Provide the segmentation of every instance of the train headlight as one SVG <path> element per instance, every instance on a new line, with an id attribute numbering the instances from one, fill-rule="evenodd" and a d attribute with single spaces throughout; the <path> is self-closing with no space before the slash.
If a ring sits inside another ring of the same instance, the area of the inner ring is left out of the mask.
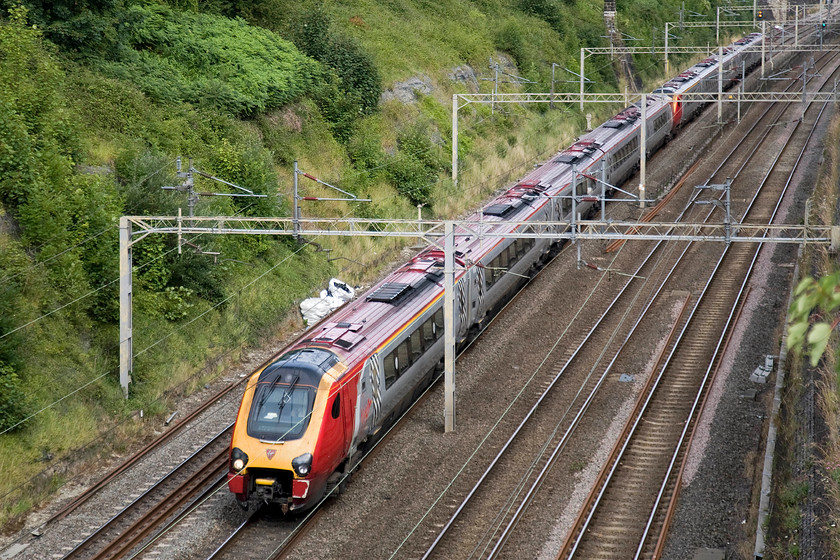
<path id="1" fill-rule="evenodd" d="M 234 447 L 231 453 L 231 464 L 233 471 L 240 472 L 244 469 L 248 462 L 248 455 L 238 448 Z"/>
<path id="2" fill-rule="evenodd" d="M 312 463 L 313 457 L 311 453 L 306 453 L 292 460 L 292 466 L 296 474 L 300 477 L 306 476 L 310 472 Z"/>

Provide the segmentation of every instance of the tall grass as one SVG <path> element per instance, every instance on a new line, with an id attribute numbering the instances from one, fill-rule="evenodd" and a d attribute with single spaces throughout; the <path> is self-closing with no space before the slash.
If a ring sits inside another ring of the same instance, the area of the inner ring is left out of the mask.
<path id="1" fill-rule="evenodd" d="M 375 140 L 377 166 L 363 169 L 351 161 L 350 148 L 337 140 L 314 102 L 304 99 L 241 123 L 191 110 L 154 105 L 134 87 L 67 62 L 67 101 L 78 113 L 79 126 L 87 132 L 84 142 L 85 164 L 111 166 L 132 154 L 212 156 L 229 155 L 233 144 L 240 150 L 230 165 L 240 166 L 254 146 L 271 153 L 278 180 L 277 191 L 289 212 L 293 181 L 292 162 L 297 159 L 302 170 L 373 202 L 303 202 L 303 216 L 416 218 L 418 209 L 388 181 L 388 169 L 400 162 L 399 134 L 418 123 L 428 128 L 433 154 L 442 165 L 422 217 L 451 220 L 481 206 L 482 202 L 573 141 L 584 130 L 585 118 L 573 105 L 552 111 L 514 106 L 472 107 L 461 112 L 459 187 L 454 189 L 449 172 L 452 94 L 473 88 L 450 80 L 449 73 L 456 66 L 471 64 L 480 78 L 489 78 L 488 60 L 510 59 L 520 65 L 507 70 L 537 82 L 529 85 L 500 83 L 501 91 L 547 91 L 552 62 L 576 70 L 580 45 L 600 43 L 601 3 L 580 1 L 575 9 L 558 2 L 567 18 L 562 31 L 506 2 L 424 2 L 357 0 L 330 5 L 335 20 L 372 55 L 387 87 L 412 76 L 427 76 L 435 89 L 411 104 L 384 103 L 379 114 L 360 119 L 353 141 Z M 368 285 L 409 256 L 417 239 L 354 237 L 323 237 L 298 252 L 282 243 L 247 240 L 218 240 L 225 260 L 242 253 L 250 256 L 248 263 L 223 262 L 237 282 L 224 285 L 226 300 L 215 308 L 207 298 L 186 309 L 186 317 L 174 323 L 142 306 L 144 286 L 138 281 L 134 322 L 135 377 L 129 401 L 124 401 L 117 382 L 116 325 L 99 330 L 77 328 L 84 317 L 60 313 L 28 330 L 26 340 L 39 347 L 28 356 L 24 389 L 36 409 L 53 404 L 16 433 L 0 437 L 0 524 L 38 503 L 89 460 L 123 453 L 175 406 L 178 398 L 218 376 L 220 369 L 239 360 L 241 348 L 275 341 L 301 328 L 296 302 L 318 291 L 333 274 L 357 285 Z M 40 277 L 33 273 L 24 285 L 18 314 L 35 317 L 46 307 Z M 601 62 L 586 72 L 599 80 L 596 90 L 614 89 L 610 64 Z M 301 195 L 331 198 L 343 196 L 324 186 L 301 178 Z M 595 125 L 620 108 L 600 105 L 587 108 Z M 205 209 L 229 210 L 225 201 L 206 203 Z M 0 243 L 4 246 L 16 236 L 0 230 Z M 645 74 L 655 83 L 661 70 L 651 67 Z M 481 79 L 479 91 L 489 91 L 490 83 Z M 575 85 L 558 84 L 558 91 L 576 89 Z M 251 249 L 260 242 L 266 245 L 264 252 Z M 91 381 L 84 390 L 58 401 Z"/>
<path id="2" fill-rule="evenodd" d="M 821 529 L 830 537 L 827 543 L 834 557 L 840 557 L 840 370 L 838 366 L 838 355 L 840 351 L 840 338 L 835 332 L 830 339 L 820 367 L 820 378 L 817 383 L 816 401 L 818 410 L 825 423 L 826 429 L 825 436 L 819 447 L 822 457 L 819 467 L 823 472 L 824 485 L 827 494 L 825 498 L 829 519 L 820 519 Z M 820 175 L 812 199 L 815 203 L 812 207 L 813 219 L 824 224 L 836 224 L 837 212 L 836 202 L 840 196 L 840 117 L 835 116 L 825 137 L 824 160 L 820 170 Z M 823 248 L 813 248 L 814 265 L 818 274 L 831 274 L 837 270 L 837 261 Z"/>

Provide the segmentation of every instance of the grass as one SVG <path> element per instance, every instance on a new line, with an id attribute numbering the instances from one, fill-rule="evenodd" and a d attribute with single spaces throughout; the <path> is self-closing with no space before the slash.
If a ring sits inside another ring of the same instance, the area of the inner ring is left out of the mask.
<path id="1" fill-rule="evenodd" d="M 813 521 L 819 525 L 818 532 L 829 537 L 822 542 L 832 557 L 840 557 L 840 454 L 840 371 L 838 367 L 838 338 L 835 334 L 831 339 L 822 361 L 815 372 L 817 376 L 815 397 L 817 412 L 825 423 L 825 434 L 806 462 L 810 466 L 816 465 L 818 475 L 822 479 L 826 494 L 818 497 L 826 513 Z M 788 379 L 783 402 L 783 411 L 788 411 L 781 418 L 779 434 L 781 442 L 786 442 L 783 453 L 776 457 L 776 478 L 778 486 L 773 515 L 775 533 L 770 533 L 767 558 L 798 558 L 802 552 L 796 537 L 801 525 L 801 508 L 807 496 L 807 483 L 794 478 L 788 466 L 794 464 L 796 434 L 802 429 L 796 421 L 795 410 L 804 389 L 803 375 L 804 359 L 794 359 L 791 353 Z M 840 145 L 840 118 L 834 117 L 824 141 L 824 158 L 812 196 L 810 223 L 834 224 L 837 198 L 840 194 Z M 801 270 L 820 276 L 836 271 L 836 261 L 825 248 L 811 246 L 804 251 Z"/>
<path id="2" fill-rule="evenodd" d="M 829 537 L 827 545 L 834 557 L 840 557 L 840 495 L 840 369 L 838 369 L 838 352 L 840 352 L 840 342 L 836 333 L 831 338 L 820 369 L 821 376 L 817 383 L 816 403 L 819 413 L 825 421 L 826 431 L 825 440 L 819 443 L 822 457 L 819 468 L 825 476 L 823 477 L 826 496 L 821 498 L 825 500 L 829 518 L 821 518 L 821 528 Z M 824 160 L 813 198 L 817 203 L 812 206 L 813 216 L 816 220 L 824 224 L 835 224 L 836 202 L 840 192 L 840 119 L 835 116 L 826 135 L 824 143 Z M 836 260 L 823 248 L 819 249 L 813 248 L 812 252 L 818 273 L 829 274 L 836 270 Z"/>
<path id="3" fill-rule="evenodd" d="M 311 245 L 296 256 L 281 244 L 272 244 L 264 253 L 238 248 L 252 241 L 223 240 L 224 254 L 260 255 L 245 264 L 225 263 L 236 270 L 237 284 L 224 286 L 230 299 L 214 309 L 207 299 L 194 303 L 185 319 L 174 323 L 136 307 L 134 319 L 135 381 L 126 402 L 116 381 L 115 325 L 95 332 L 77 327 L 85 319 L 70 309 L 34 326 L 24 339 L 38 348 L 27 354 L 24 389 L 38 410 L 92 381 L 84 390 L 53 405 L 12 436 L 0 437 L 0 524 L 6 524 L 43 500 L 90 461 L 125 452 L 175 406 L 178 398 L 213 379 L 226 366 L 236 362 L 243 347 L 265 344 L 301 327 L 295 304 L 324 286 L 330 275 L 366 286 L 403 258 L 404 249 L 417 240 L 331 237 L 314 240 L 328 252 L 317 252 Z M 576 70 L 580 44 L 577 27 L 597 42 L 603 24 L 598 3 L 578 3 L 577 11 L 568 10 L 567 33 L 559 33 L 542 20 L 510 8 L 506 2 L 427 2 L 356 0 L 331 5 L 335 20 L 373 55 L 386 87 L 413 76 L 427 75 L 435 88 L 415 104 L 385 103 L 378 114 L 361 120 L 359 135 L 374 138 L 383 152 L 385 170 L 397 152 L 399 132 L 419 122 L 427 125 L 443 167 L 432 190 L 432 203 L 422 209 L 424 218 L 451 219 L 465 214 L 579 136 L 586 122 L 575 106 L 552 111 L 506 106 L 492 113 L 488 106 L 472 106 L 460 112 L 460 182 L 455 190 L 448 172 L 452 93 L 466 91 L 466 85 L 451 82 L 447 74 L 456 66 L 471 63 L 481 79 L 490 76 L 486 61 L 503 50 L 521 65 L 515 72 L 538 82 L 531 86 L 500 84 L 501 91 L 546 90 L 552 61 Z M 153 106 L 136 88 L 65 61 L 68 103 L 78 110 L 80 126 L 86 130 L 84 164 L 111 166 L 127 153 L 210 157 L 228 147 L 227 138 L 240 148 L 257 146 L 271 152 L 280 195 L 289 202 L 293 186 L 292 161 L 297 158 L 301 169 L 327 182 L 372 199 L 373 203 L 305 202 L 302 207 L 303 216 L 416 218 L 417 208 L 398 193 L 381 172 L 357 172 L 351 166 L 347 147 L 337 142 L 312 101 L 304 100 L 248 121 L 234 123 L 185 108 Z M 45 280 L 33 275 L 25 286 L 18 313 L 31 320 L 50 307 L 43 297 Z M 336 191 L 304 179 L 300 191 L 308 196 L 335 197 Z M 620 108 L 600 105 L 588 109 L 597 124 Z M 587 75 L 609 77 L 609 64 L 588 66 Z M 202 202 L 206 208 L 225 208 L 226 202 Z M 613 88 L 609 79 L 602 79 L 598 90 Z M 649 68 L 646 75 L 653 82 L 658 71 Z M 526 30 L 528 41 L 512 41 Z M 481 91 L 488 91 L 488 82 L 481 80 Z M 155 169 L 138 170 L 139 178 Z M 575 84 L 557 86 L 575 91 Z M 11 237 L 0 232 L 0 243 Z"/>

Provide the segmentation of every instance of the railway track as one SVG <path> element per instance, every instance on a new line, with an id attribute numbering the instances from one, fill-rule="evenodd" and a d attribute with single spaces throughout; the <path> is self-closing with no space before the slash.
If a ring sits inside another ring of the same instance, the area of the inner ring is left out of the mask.
<path id="1" fill-rule="evenodd" d="M 124 557 L 162 530 L 181 513 L 213 491 L 223 482 L 227 471 L 227 455 L 233 424 L 231 424 L 153 485 L 117 514 L 97 529 L 65 556 L 66 560 L 80 558 L 102 560 Z"/>
<path id="2" fill-rule="evenodd" d="M 206 560 L 238 560 L 244 557 L 251 558 L 264 558 L 268 560 L 279 560 L 287 549 L 293 546 L 296 540 L 304 535 L 311 522 L 315 521 L 320 514 L 320 508 L 301 519 L 289 518 L 278 513 L 277 509 L 260 508 L 251 515 L 238 527 L 208 556 Z"/>
<path id="3" fill-rule="evenodd" d="M 678 491 L 679 475 L 692 433 L 739 304 L 743 300 L 748 279 L 761 247 L 734 244 L 722 252 L 708 282 L 700 294 L 672 346 L 668 357 L 634 412 L 597 481 L 557 558 L 658 558 L 661 553 Z M 791 176 L 818 121 L 818 115 L 810 129 L 798 121 L 760 182 L 759 190 L 743 214 L 755 223 L 768 223 L 772 221 L 791 181 Z M 805 138 L 797 143 L 803 147 L 790 157 L 787 149 L 794 137 L 804 133 Z M 789 168 L 778 164 L 792 158 Z M 824 107 L 808 109 L 822 114 Z"/>
<path id="4" fill-rule="evenodd" d="M 581 416 L 589 405 L 612 365 L 618 358 L 617 354 L 607 369 L 600 377 L 589 377 L 576 394 L 587 396 L 569 408 L 559 408 L 550 396 L 553 385 L 564 371 L 568 369 L 571 361 L 560 371 L 511 438 L 492 461 L 489 468 L 479 477 L 479 481 L 457 508 L 455 514 L 445 523 L 435 539 L 422 554 L 424 558 L 436 556 L 436 549 L 448 557 L 496 557 L 530 501 L 542 483 L 566 440 L 571 436 Z M 550 411 L 566 410 L 564 416 L 569 425 L 556 424 L 553 428 L 536 420 L 532 429 L 538 432 L 553 431 L 553 435 L 536 454 L 525 451 L 514 441 L 520 433 L 520 428 L 539 413 L 534 411 L 541 406 Z M 478 527 L 477 519 L 483 516 L 477 512 L 488 510 L 488 501 L 475 497 L 482 493 L 498 495 L 493 506 L 500 513 L 484 525 L 483 533 Z M 539 461 L 516 468 L 502 458 L 506 454 L 513 456 L 524 454 L 528 457 L 540 457 Z M 494 467 L 499 471 L 528 473 L 521 480 L 504 482 L 493 474 Z M 769 133 L 768 125 L 765 130 L 748 150 L 751 159 Z M 782 118 L 781 111 L 768 109 L 763 113 L 774 119 L 774 125 Z M 504 502 L 500 507 L 499 488 L 515 488 L 509 495 L 503 496 Z M 732 287 L 732 276 L 723 275 L 723 280 L 731 282 L 721 293 L 728 293 Z M 645 271 L 640 267 L 633 276 L 645 275 Z M 738 165 L 742 168 L 748 163 L 742 160 Z M 477 504 L 467 507 L 472 499 Z M 733 159 L 734 149 L 727 159 Z M 719 301 L 716 308 L 722 309 Z M 722 306 L 728 310 L 732 307 Z"/>
<path id="5" fill-rule="evenodd" d="M 176 504 L 177 500 L 171 496 L 180 493 L 188 493 L 192 491 L 182 488 L 177 491 L 170 493 L 170 497 L 160 498 L 154 498 L 150 496 L 155 493 L 150 490 L 147 494 L 151 493 L 149 498 L 149 504 L 157 499 L 159 503 L 164 503 L 169 504 L 165 507 L 161 506 L 156 507 L 152 506 L 136 506 L 133 504 L 125 510 L 134 509 L 136 513 L 126 513 L 124 516 L 122 512 L 117 517 L 123 516 L 120 521 L 111 520 L 115 523 L 108 528 L 104 526 L 97 533 L 98 536 L 92 535 L 83 543 L 67 556 L 69 558 L 81 557 L 112 558 L 120 557 L 137 546 L 152 535 L 157 533 L 166 525 L 166 521 L 172 519 L 178 511 L 183 511 L 189 507 L 190 499 L 194 500 L 196 495 L 203 495 L 199 491 L 191 498 Z M 567 340 L 574 340 L 577 347 L 581 347 L 586 340 L 593 334 L 593 330 L 587 330 L 582 327 L 574 332 L 567 333 Z M 125 540 L 125 544 L 121 545 L 114 541 L 114 543 L 109 543 L 107 550 L 111 550 L 110 545 L 115 544 L 114 552 L 107 552 L 105 548 L 94 556 L 90 556 L 97 547 L 97 542 L 102 543 L 112 538 L 107 535 L 112 535 L 120 533 L 120 540 Z M 549 384 L 553 384 L 563 372 L 562 370 L 560 373 L 552 372 L 535 380 L 531 387 L 544 387 Z M 612 332 L 614 338 L 619 339 L 628 336 L 625 332 L 619 331 L 620 325 L 606 322 L 598 328 L 606 332 Z M 259 525 L 259 521 L 255 520 L 253 527 L 257 533 L 264 533 L 268 532 L 267 527 L 276 533 L 280 532 L 277 528 L 277 523 L 269 522 L 269 526 Z M 504 544 L 506 537 L 488 541 L 490 545 L 483 548 L 489 550 L 492 556 L 497 553 L 497 544 L 500 551 L 500 546 Z M 538 473 L 550 468 L 550 463 L 548 462 L 540 464 L 539 463 L 527 466 L 527 470 L 534 473 Z M 220 455 L 216 457 L 215 461 L 217 464 L 220 456 L 222 463 L 217 482 L 221 479 L 225 470 L 226 452 L 227 441 L 225 443 L 224 449 Z M 509 526 L 511 522 L 516 517 L 509 517 L 505 515 L 497 518 L 497 527 Z M 518 483 L 519 493 L 525 495 L 530 495 L 531 491 L 528 489 L 530 482 L 523 482 Z M 137 513 L 142 507 L 156 509 L 160 509 L 147 518 Z M 144 525 L 148 527 L 148 531 L 141 536 L 136 538 L 123 537 L 145 529 L 140 528 Z M 215 486 L 212 482 L 213 478 L 211 474 L 208 478 L 202 478 L 205 484 L 205 488 L 214 488 Z M 211 556 L 215 558 L 234 557 L 223 549 L 219 549 L 218 556 Z M 567 354 L 557 361 L 571 363 L 576 356 Z M 126 521 L 133 516 L 145 519 L 133 523 Z M 617 286 L 611 286 L 612 292 L 617 298 L 619 290 Z M 565 409 L 569 410 L 566 415 L 570 416 L 573 408 L 567 403 Z M 509 511 L 518 509 L 513 505 L 507 504 L 506 509 Z M 545 449 L 552 448 L 553 442 L 544 444 Z M 640 274 L 648 274 L 647 269 L 639 268 Z M 530 405 L 537 407 L 533 414 L 537 414 L 539 410 L 539 401 L 537 405 Z M 534 397 L 527 399 L 522 399 L 526 402 L 534 402 Z M 516 418 L 519 412 L 510 414 L 510 418 Z M 582 390 L 581 394 L 591 394 L 592 391 Z M 561 428 L 556 432 L 565 434 L 566 430 Z M 578 410 L 584 413 L 587 404 Z M 204 462 L 208 464 L 215 462 L 213 460 L 208 460 Z M 161 495 L 168 493 L 161 489 L 159 491 Z M 602 314 L 606 315 L 606 310 L 602 310 Z M 592 377 L 592 383 L 598 378 Z M 531 394 L 537 394 L 536 388 Z M 562 403 L 554 405 L 563 407 Z M 289 534 L 300 534 L 293 531 Z M 535 397 L 539 400 L 543 397 Z M 604 336 L 602 332 L 598 335 Z M 182 421 L 182 425 L 186 423 Z M 195 476 L 191 478 L 199 478 Z M 122 523 L 125 525 L 118 525 Z"/>

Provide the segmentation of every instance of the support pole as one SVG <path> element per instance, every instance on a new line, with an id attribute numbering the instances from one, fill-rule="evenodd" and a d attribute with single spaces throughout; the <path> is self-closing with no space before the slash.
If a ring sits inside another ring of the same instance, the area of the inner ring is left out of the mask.
<path id="1" fill-rule="evenodd" d="M 641 101 L 641 120 L 640 143 L 640 172 L 639 195 L 639 208 L 645 208 L 645 202 L 646 161 L 647 121 L 647 94 L 642 94 Z"/>
<path id="2" fill-rule="evenodd" d="M 720 32 L 720 6 L 717 7 L 716 20 L 716 44 L 720 45 L 720 36 L 719 38 Z"/>
<path id="3" fill-rule="evenodd" d="M 607 157 L 606 155 L 602 158 L 601 175 L 601 221 L 606 224 L 606 216 L 605 210 L 606 204 L 606 191 L 607 169 Z M 602 233 L 606 230 L 606 225 L 601 228 Z"/>
<path id="4" fill-rule="evenodd" d="M 177 217 L 177 231 L 178 229 L 177 237 L 178 255 L 182 255 L 183 237 L 182 231 L 183 227 L 182 208 L 179 207 Z"/>
<path id="5" fill-rule="evenodd" d="M 837 253 L 840 249 L 840 226 L 836 226 L 832 225 L 830 231 L 830 251 L 833 253 Z"/>
<path id="6" fill-rule="evenodd" d="M 808 62 L 803 60 L 802 85 L 802 92 L 801 101 L 805 107 L 803 110 L 803 117 L 804 115 L 804 111 L 807 106 L 805 105 L 807 100 L 807 76 Z"/>
<path id="7" fill-rule="evenodd" d="M 444 340 L 445 347 L 444 364 L 445 386 L 445 409 L 444 413 L 445 433 L 453 432 L 455 428 L 455 344 L 454 321 L 454 229 L 453 222 L 447 220 L 445 224 L 444 257 Z"/>
<path id="8" fill-rule="evenodd" d="M 767 42 L 766 29 L 766 22 L 762 20 L 762 33 L 761 56 L 761 78 L 765 78 L 765 47 Z"/>
<path id="9" fill-rule="evenodd" d="M 296 241 L 300 241 L 300 225 L 299 221 L 300 215 L 299 209 L 298 178 L 299 173 L 298 166 L 298 161 L 294 159 L 294 170 L 293 193 L 293 237 Z"/>
<path id="10" fill-rule="evenodd" d="M 737 112 L 737 122 L 740 123 L 741 117 L 741 102 L 744 91 L 745 77 L 745 64 L 742 63 L 742 78 L 738 89 Z"/>
<path id="11" fill-rule="evenodd" d="M 580 57 L 580 111 L 583 112 L 584 108 L 584 83 L 585 79 L 584 76 L 585 52 L 583 48 L 581 48 Z"/>
<path id="12" fill-rule="evenodd" d="M 458 184 L 458 94 L 453 94 L 452 121 L 452 132 L 453 136 L 452 143 L 452 173 L 453 185 L 457 190 Z"/>
<path id="13" fill-rule="evenodd" d="M 572 241 L 575 245 L 577 252 L 577 261 L 576 268 L 580 269 L 581 258 L 580 245 L 577 235 L 577 178 L 578 174 L 576 165 L 573 164 L 572 169 L 572 204 L 571 229 Z"/>
<path id="14" fill-rule="evenodd" d="M 797 4 L 795 7 L 795 40 L 794 44 L 797 48 L 799 45 L 799 7 Z"/>
<path id="15" fill-rule="evenodd" d="M 718 60 L 719 65 L 718 80 L 718 92 L 717 115 L 717 121 L 718 125 L 722 124 L 722 113 L 723 91 L 723 74 L 724 70 L 723 61 L 723 47 L 719 45 Z"/>
<path id="16" fill-rule="evenodd" d="M 730 195 L 732 180 L 731 178 L 727 177 L 724 187 L 725 193 L 725 220 L 724 224 L 725 232 L 725 241 L 728 247 L 731 242 L 731 199 Z"/>
<path id="17" fill-rule="evenodd" d="M 666 76 L 670 75 L 669 64 L 668 52 L 669 38 L 669 32 L 668 27 L 670 22 L 666 22 L 665 27 L 664 52 L 664 68 Z"/>
<path id="18" fill-rule="evenodd" d="M 119 228 L 120 311 L 120 384 L 123 390 L 125 398 L 128 398 L 128 387 L 132 380 L 131 375 L 133 370 L 132 311 L 132 259 L 130 242 L 131 238 L 131 225 L 126 216 L 120 217 Z"/>

